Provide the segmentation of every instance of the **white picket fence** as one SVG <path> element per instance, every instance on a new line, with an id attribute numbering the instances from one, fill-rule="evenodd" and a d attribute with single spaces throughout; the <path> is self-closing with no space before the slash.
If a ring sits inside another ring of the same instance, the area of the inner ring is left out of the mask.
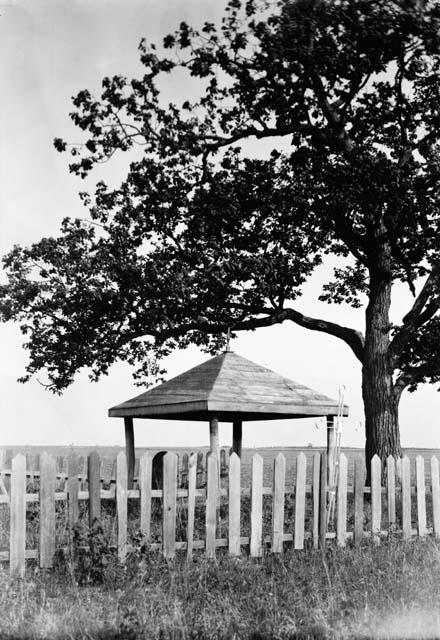
<path id="1" fill-rule="evenodd" d="M 11 572 L 23 575 L 27 558 L 37 560 L 40 567 L 51 568 L 56 550 L 60 549 L 57 520 L 60 504 L 64 506 L 67 530 L 71 532 L 80 520 L 80 502 L 87 501 L 89 525 L 105 514 L 105 502 L 115 502 L 116 535 L 115 552 L 122 563 L 132 548 L 129 532 L 130 511 L 136 506 L 136 527 L 149 549 L 161 551 L 167 559 L 183 551 L 189 559 L 199 549 L 212 559 L 219 548 L 225 548 L 232 557 L 248 552 L 252 557 L 260 557 L 266 552 L 281 553 L 288 546 L 300 551 L 308 544 L 316 548 L 333 542 L 342 547 L 350 540 L 357 546 L 365 536 L 377 543 L 391 534 L 407 539 L 414 535 L 440 537 L 440 492 L 438 459 L 433 455 L 426 483 L 424 457 L 415 458 L 415 485 L 411 484 L 411 462 L 407 456 L 396 461 L 390 456 L 383 474 L 379 458 L 375 456 L 371 462 L 371 486 L 365 487 L 365 466 L 361 457 L 356 460 L 352 485 L 348 484 L 347 459 L 343 453 L 340 457 L 337 487 L 327 487 L 327 460 L 325 454 L 316 453 L 308 464 L 304 452 L 297 455 L 295 484 L 286 487 L 286 458 L 280 453 L 274 461 L 272 486 L 263 486 L 263 460 L 257 453 L 253 456 L 249 487 L 242 486 L 241 460 L 234 452 L 229 458 L 228 477 L 219 485 L 218 460 L 212 455 L 207 456 L 206 486 L 197 486 L 197 455 L 189 456 L 184 488 L 179 487 L 177 454 L 167 453 L 163 459 L 163 489 L 152 489 L 152 455 L 144 453 L 139 462 L 139 475 L 133 488 L 127 487 L 127 468 L 125 454 L 117 455 L 115 482 L 107 489 L 103 488 L 100 474 L 101 462 L 97 452 L 88 457 L 87 479 L 78 475 L 78 457 L 73 455 L 68 458 L 67 473 L 57 473 L 55 459 L 46 453 L 41 455 L 39 472 L 27 472 L 25 455 L 18 454 L 12 460 L 10 469 L 0 469 L 0 560 L 9 562 Z M 30 528 L 38 526 L 38 546 L 29 549 L 26 540 Z M 31 524 L 27 515 L 31 504 L 39 506 Z M 203 511 L 203 531 L 201 536 L 196 515 Z M 39 488 L 30 491 L 29 486 L 36 481 Z M 292 511 L 286 526 L 286 510 Z M 8 541 L 2 545 L 2 536 Z M 159 503 L 160 511 L 153 507 Z M 221 527 L 224 535 L 218 536 Z"/>

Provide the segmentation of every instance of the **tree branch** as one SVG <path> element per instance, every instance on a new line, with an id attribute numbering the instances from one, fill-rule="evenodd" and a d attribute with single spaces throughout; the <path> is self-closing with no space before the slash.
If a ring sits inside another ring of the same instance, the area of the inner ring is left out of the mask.
<path id="1" fill-rule="evenodd" d="M 250 330 L 271 326 L 289 320 L 305 328 L 329 334 L 342 340 L 350 347 L 359 361 L 363 362 L 364 350 L 364 338 L 361 332 L 329 321 L 306 316 L 290 307 L 276 312 L 270 309 L 261 309 L 261 313 L 268 313 L 265 316 L 236 322 L 232 320 L 218 323 L 213 323 L 204 320 L 188 323 L 162 331 L 147 332 L 161 341 L 182 336 L 190 331 L 201 331 L 212 334 L 225 333 L 230 327 L 233 331 Z"/>
<path id="2" fill-rule="evenodd" d="M 411 309 L 404 317 L 402 326 L 390 344 L 390 352 L 395 365 L 397 360 L 408 341 L 417 329 L 430 319 L 440 307 L 440 263 L 433 267 L 431 272 L 415 301 Z"/>
<path id="3" fill-rule="evenodd" d="M 402 394 L 405 389 L 412 384 L 415 384 L 419 382 L 423 382 L 424 378 L 429 375 L 432 375 L 432 364 L 426 363 L 421 365 L 415 366 L 408 369 L 398 377 L 394 384 L 394 392 L 396 401 L 399 401 Z"/>

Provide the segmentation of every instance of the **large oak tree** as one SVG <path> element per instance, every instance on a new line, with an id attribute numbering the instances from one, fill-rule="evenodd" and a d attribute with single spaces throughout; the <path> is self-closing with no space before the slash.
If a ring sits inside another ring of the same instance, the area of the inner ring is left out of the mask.
<path id="1" fill-rule="evenodd" d="M 90 212 L 90 221 L 65 219 L 58 237 L 46 238 L 28 248 L 15 247 L 3 261 L 10 281 L 0 289 L 2 318 L 20 321 L 31 359 L 24 379 L 45 368 L 53 391 L 63 391 L 80 368 L 89 367 L 95 380 L 118 359 L 139 365 L 135 375 L 141 383 L 147 370 L 159 373 L 161 357 L 192 343 L 214 351 L 221 345 L 226 330 L 250 330 L 289 320 L 311 330 L 324 332 L 345 341 L 362 366 L 367 456 L 399 454 L 398 406 L 402 392 L 426 381 L 440 381 L 439 256 L 440 94 L 440 3 L 421 0 L 248 0 L 230 0 L 221 25 L 206 23 L 198 33 L 185 23 L 158 48 L 143 41 L 139 50 L 146 73 L 132 80 L 119 76 L 104 79 L 100 98 L 84 89 L 74 99 L 73 121 L 84 133 L 84 143 L 72 146 L 57 138 L 56 147 L 73 155 L 69 170 L 83 177 L 115 154 L 132 151 L 126 178 L 116 189 L 99 182 L 93 195 L 81 195 Z M 345 260 L 322 290 L 321 300 L 365 307 L 365 333 L 319 318 L 304 317 L 294 306 L 304 284 L 328 253 Z M 160 89 L 163 74 L 198 78 L 199 98 L 165 105 Z M 391 286 L 400 280 L 414 293 L 414 302 L 399 326 L 390 325 Z M 247 144 L 249 139 L 264 140 L 271 154 L 250 155 Z"/>

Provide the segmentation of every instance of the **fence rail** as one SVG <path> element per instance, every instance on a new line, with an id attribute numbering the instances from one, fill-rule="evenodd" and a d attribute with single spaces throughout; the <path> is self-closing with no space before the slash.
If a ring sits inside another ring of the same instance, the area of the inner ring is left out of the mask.
<path id="1" fill-rule="evenodd" d="M 332 542 L 342 547 L 350 540 L 357 546 L 366 536 L 376 543 L 392 533 L 406 539 L 412 536 L 440 535 L 440 503 L 439 460 L 433 455 L 426 470 L 424 457 L 418 455 L 411 463 L 408 457 L 396 460 L 389 458 L 384 470 L 377 455 L 371 460 L 371 484 L 365 487 L 365 467 L 361 456 L 355 461 L 353 484 L 348 484 L 347 460 L 344 454 L 340 456 L 337 486 L 327 486 L 327 455 L 317 453 L 308 461 L 303 452 L 296 457 L 295 484 L 286 486 L 286 459 L 280 452 L 274 460 L 271 486 L 263 486 L 263 459 L 257 453 L 253 456 L 248 486 L 244 486 L 240 458 L 234 453 L 222 462 L 223 474 L 219 485 L 218 459 L 211 455 L 206 456 L 206 475 L 200 475 L 201 456 L 193 453 L 180 464 L 176 453 L 167 453 L 163 458 L 162 488 L 154 488 L 152 454 L 145 453 L 138 462 L 139 475 L 133 488 L 127 487 L 127 466 L 124 452 L 117 455 L 113 480 L 105 488 L 101 476 L 101 459 L 95 451 L 88 457 L 87 478 L 79 474 L 79 458 L 73 454 L 68 458 L 66 472 L 60 473 L 55 458 L 47 454 L 41 454 L 39 471 L 26 469 L 26 457 L 20 453 L 13 458 L 9 469 L 0 469 L 0 560 L 8 562 L 12 573 L 24 574 L 26 559 L 36 559 L 42 568 L 51 568 L 57 550 L 70 548 L 73 530 L 86 519 L 89 526 L 105 518 L 113 523 L 115 553 L 122 562 L 139 538 L 132 533 L 139 532 L 143 543 L 153 550 L 160 550 L 167 559 L 183 550 L 190 559 L 196 550 L 203 550 L 208 558 L 214 558 L 218 548 L 226 548 L 230 556 L 237 556 L 244 552 L 258 558 L 267 550 L 281 554 L 287 545 L 301 551 L 306 545 L 322 546 Z"/>

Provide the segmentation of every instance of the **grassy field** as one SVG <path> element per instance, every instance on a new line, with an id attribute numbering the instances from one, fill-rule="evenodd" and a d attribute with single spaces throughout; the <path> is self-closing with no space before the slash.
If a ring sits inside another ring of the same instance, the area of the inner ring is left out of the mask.
<path id="1" fill-rule="evenodd" d="M 188 564 L 183 559 L 168 564 L 159 556 L 140 552 L 132 556 L 125 567 L 120 566 L 101 549 L 98 562 L 86 557 L 74 567 L 69 560 L 61 560 L 56 570 L 46 574 L 30 567 L 24 580 L 12 580 L 4 570 L 0 574 L 0 636 L 1 640 L 59 639 L 83 640 L 194 639 L 321 639 L 432 639 L 440 637 L 440 544 L 431 540 L 421 540 L 404 543 L 392 539 L 378 547 L 367 542 L 359 549 L 331 549 L 325 553 L 311 550 L 299 553 L 289 552 L 280 557 L 268 556 L 258 562 L 250 559 L 230 560 L 223 556 L 215 562 L 200 557 Z"/>

